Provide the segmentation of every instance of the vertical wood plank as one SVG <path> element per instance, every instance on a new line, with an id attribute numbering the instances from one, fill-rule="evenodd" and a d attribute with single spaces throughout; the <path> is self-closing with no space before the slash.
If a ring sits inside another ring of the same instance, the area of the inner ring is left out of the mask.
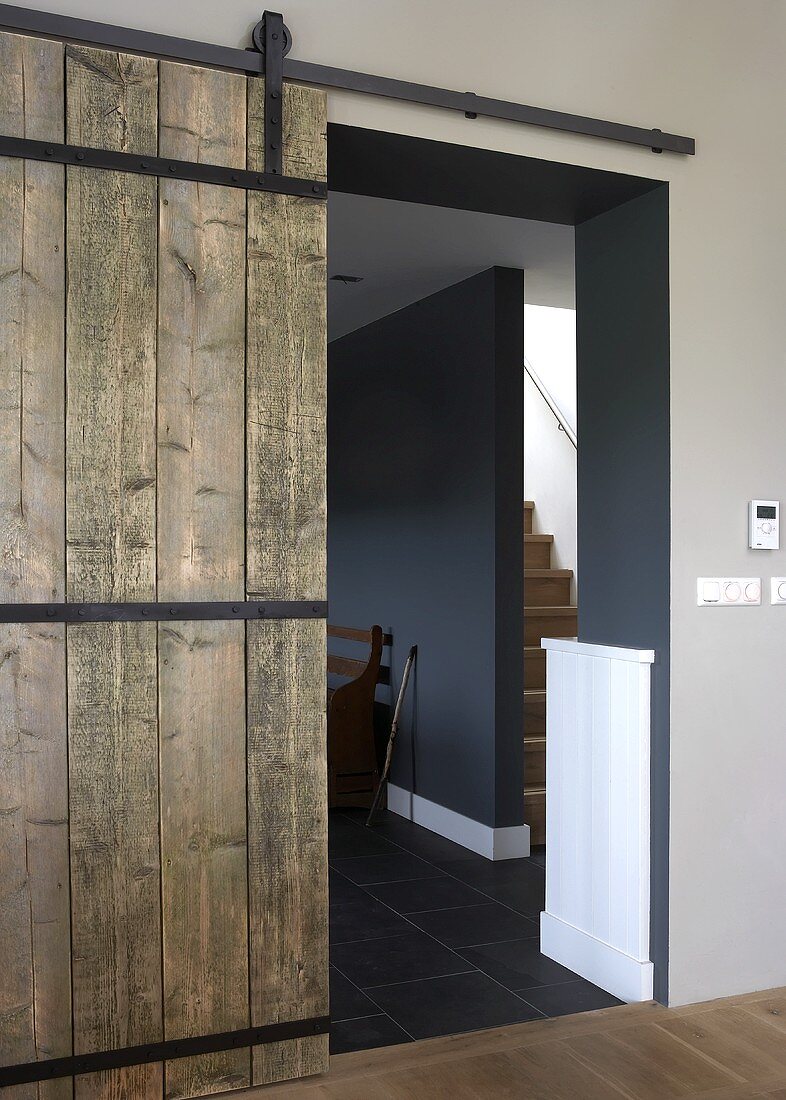
<path id="1" fill-rule="evenodd" d="M 160 182 L 159 206 L 158 437 L 158 592 L 161 600 L 244 600 L 245 240 L 246 194 L 237 190 L 166 179 Z M 246 821 L 245 634 L 242 622 L 195 622 L 159 627 L 159 690 L 164 996 L 164 1029 L 167 1040 L 249 1027 L 248 916 Z M 160 153 L 180 159 L 245 167 L 246 79 L 240 75 L 162 62 L 160 69 Z M 172 1098 L 202 1095 L 250 1085 L 250 1050 L 246 1048 L 168 1062 L 165 1068 L 165 1095 Z"/>
<path id="2" fill-rule="evenodd" d="M 67 169 L 67 357 L 66 478 L 67 598 L 75 601 L 155 599 L 155 475 L 156 181 L 141 176 L 80 168 Z M 155 625 L 142 623 L 85 624 L 68 630 L 68 685 L 73 943 L 74 1046 L 77 1053 L 157 1040 L 162 1037 L 158 759 Z M 154 154 L 157 150 L 157 61 L 70 45 L 66 49 L 67 142 Z M 77 1097 L 158 1098 L 163 1090 L 160 1063 L 87 1075 L 76 1079 Z"/>
<path id="3" fill-rule="evenodd" d="M 248 774 L 251 1007 L 252 1026 L 326 1014 L 328 1009 L 326 806 L 325 629 L 322 621 L 248 622 Z M 327 1036 L 255 1046 L 253 1062 L 254 1083 L 265 1083 L 327 1071 Z"/>
<path id="4" fill-rule="evenodd" d="M 152 599 L 155 592 L 156 180 L 132 174 L 69 166 L 67 178 L 68 270 L 67 333 L 67 390 L 68 416 L 66 425 L 68 597 L 73 600 L 115 601 Z M 154 154 L 157 150 L 157 62 L 149 59 L 72 45 L 66 46 L 67 142 Z"/>
<path id="5" fill-rule="evenodd" d="M 608 940 L 610 913 L 609 870 L 610 837 L 609 818 L 610 750 L 609 740 L 610 706 L 610 683 L 611 661 L 597 658 L 593 664 L 593 689 L 594 699 L 592 765 L 592 856 L 592 934 L 604 942 Z"/>
<path id="6" fill-rule="evenodd" d="M 561 887 L 561 869 L 558 857 L 561 851 L 560 834 L 561 804 L 558 781 L 561 765 L 562 725 L 561 652 L 547 650 L 545 656 L 546 661 L 547 721 L 546 758 L 546 841 L 546 886 L 545 907 L 547 911 L 557 913 L 561 911 L 562 894 Z"/>
<path id="7" fill-rule="evenodd" d="M 609 941 L 612 946 L 625 953 L 627 946 L 629 887 L 628 872 L 627 791 L 628 694 L 629 686 L 627 661 L 612 661 L 610 673 L 610 771 L 609 796 L 609 824 L 611 844 L 609 862 L 610 917 L 609 926 Z"/>
<path id="8" fill-rule="evenodd" d="M 325 532 L 326 249 L 325 206 L 307 199 L 248 193 L 247 434 L 247 596 L 316 599 L 325 594 Z M 248 809 L 251 994 L 252 1025 L 323 1014 L 328 1005 L 325 708 L 325 625 L 315 621 L 248 623 Z M 320 92 L 284 86 L 284 172 L 325 178 L 326 99 Z M 264 1083 L 326 1071 L 328 1059 L 327 1037 L 316 1037 L 254 1048 L 253 1081 Z M 249 80 L 248 167 L 263 167 L 263 81 Z"/>
<path id="9" fill-rule="evenodd" d="M 577 677 L 578 659 L 576 653 L 563 653 L 561 665 L 562 679 L 562 730 L 560 790 L 560 855 L 562 874 L 562 911 L 566 920 L 574 924 L 577 905 L 578 861 L 576 826 L 577 785 L 575 740 L 577 723 Z"/>
<path id="10" fill-rule="evenodd" d="M 245 193 L 236 189 L 165 179 L 160 182 L 159 209 L 160 223 L 158 419 L 158 582 L 162 599 L 227 600 L 244 596 L 245 234 Z M 232 73 L 161 63 L 161 155 L 210 163 L 245 164 L 246 78 Z"/>
<path id="11" fill-rule="evenodd" d="M 4 1064 L 67 1055 L 71 1052 L 70 965 L 64 627 L 10 624 L 0 626 L 0 973 L 0 1062 Z M 63 462 L 64 168 L 0 157 L 0 577 L 0 602 L 62 600 L 64 589 Z M 3 133 L 46 140 L 63 141 L 63 44 L 0 32 L 0 129 Z M 70 1078 L 16 1088 L 15 1097 L 63 1100 L 73 1092 Z"/>
<path id="12" fill-rule="evenodd" d="M 594 870 L 592 860 L 593 819 L 592 814 L 592 734 L 594 719 L 593 667 L 597 659 L 580 654 L 577 659 L 576 693 L 577 698 L 575 738 L 575 769 L 576 779 L 575 802 L 577 851 L 576 856 L 577 896 L 575 914 L 577 927 L 590 931 L 592 927 L 592 882 Z"/>
<path id="13" fill-rule="evenodd" d="M 247 467 L 247 590 L 250 597 L 315 598 L 325 589 L 326 305 L 326 204 L 292 196 L 248 192 Z M 285 141 L 284 172 L 292 171 L 288 153 L 289 145 L 312 150 L 314 160 L 308 163 L 298 160 L 299 172 L 324 179 L 325 153 L 310 135 L 326 132 L 326 99 L 313 89 L 293 89 L 287 84 L 284 97 Z M 263 168 L 263 149 L 257 143 L 261 135 L 264 86 L 260 79 L 249 81 L 249 169 Z M 293 140 L 301 132 L 311 140 Z"/>

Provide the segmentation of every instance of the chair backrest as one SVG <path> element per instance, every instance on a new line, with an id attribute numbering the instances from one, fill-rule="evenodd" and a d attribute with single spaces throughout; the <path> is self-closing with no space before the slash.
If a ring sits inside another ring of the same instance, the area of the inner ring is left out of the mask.
<path id="1" fill-rule="evenodd" d="M 327 630 L 328 637 L 358 643 L 364 643 L 370 648 L 365 659 L 350 657 L 340 654 L 328 653 L 327 664 L 328 673 L 346 680 L 368 679 L 374 683 L 386 685 L 390 683 L 390 666 L 382 664 L 383 648 L 392 645 L 392 636 L 383 632 L 381 627 L 376 625 L 369 629 L 361 629 L 328 624 Z"/>

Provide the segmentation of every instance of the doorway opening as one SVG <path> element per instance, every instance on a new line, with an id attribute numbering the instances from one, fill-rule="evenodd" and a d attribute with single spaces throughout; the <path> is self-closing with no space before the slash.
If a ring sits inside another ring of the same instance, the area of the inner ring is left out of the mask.
<path id="1" fill-rule="evenodd" d="M 331 812 L 331 985 L 334 1053 L 618 1004 L 615 998 L 540 953 L 538 933 L 545 886 L 545 670 L 539 637 L 576 635 L 614 643 L 642 644 L 619 613 L 620 595 L 599 566 L 597 532 L 588 530 L 584 565 L 568 515 L 588 518 L 588 504 L 600 490 L 593 425 L 583 487 L 571 438 L 570 379 L 555 398 L 554 366 L 538 349 L 537 326 L 561 320 L 563 333 L 574 315 L 575 275 L 588 261 L 575 229 L 659 188 L 656 182 L 344 127 L 330 126 L 328 527 L 330 623 L 360 635 L 378 623 L 385 635 L 376 705 L 377 760 L 380 764 L 392 706 L 410 645 L 418 644 L 418 665 L 407 695 L 385 812 L 373 830 L 365 828 L 366 810 L 347 798 Z M 667 765 L 668 729 L 653 727 L 653 959 L 664 942 L 665 856 L 662 768 Z M 525 463 L 526 440 L 551 428 L 548 457 Z M 594 589 L 588 614 L 576 619 L 577 573 Z M 358 660 L 358 638 L 342 637 L 329 642 L 342 660 Z M 530 312 L 534 345 L 527 347 L 525 313 Z M 596 388 L 589 362 L 582 380 Z M 540 344 L 555 349 L 554 333 Z M 658 973 L 665 982 L 664 949 Z"/>

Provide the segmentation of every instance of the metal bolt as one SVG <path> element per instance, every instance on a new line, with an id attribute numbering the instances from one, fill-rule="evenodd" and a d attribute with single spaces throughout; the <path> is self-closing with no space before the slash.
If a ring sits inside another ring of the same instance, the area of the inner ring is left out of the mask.
<path id="1" fill-rule="evenodd" d="M 269 93 L 271 94 L 270 95 L 271 99 L 275 100 L 279 98 L 279 92 L 274 90 Z"/>
<path id="2" fill-rule="evenodd" d="M 79 608 L 78 611 L 78 615 L 80 616 L 84 616 L 85 614 L 85 612 L 83 608 Z"/>
<path id="3" fill-rule="evenodd" d="M 270 121 L 273 125 L 277 125 L 279 121 L 279 117 L 273 116 Z"/>
<path id="4" fill-rule="evenodd" d="M 232 174 L 231 179 L 236 182 L 237 182 L 239 178 L 237 174 Z"/>
<path id="5" fill-rule="evenodd" d="M 147 162 L 143 161 L 142 161 L 140 165 L 142 169 L 148 169 L 149 166 Z"/>
<path id="6" fill-rule="evenodd" d="M 172 607 L 170 607 L 169 611 L 170 615 L 175 615 L 176 613 L 176 608 Z"/>
<path id="7" fill-rule="evenodd" d="M 258 612 L 260 615 L 264 615 L 266 610 L 264 606 L 260 605 L 259 607 L 258 605 Z"/>
<path id="8" fill-rule="evenodd" d="M 238 607 L 236 606 L 232 606 L 232 611 L 233 613 L 237 613 L 238 611 Z"/>
<path id="9" fill-rule="evenodd" d="M 50 609 L 47 609 L 47 615 L 50 617 L 54 617 L 56 614 L 56 609 L 52 608 L 48 608 Z"/>
<path id="10" fill-rule="evenodd" d="M 48 146 L 45 150 L 46 155 L 51 156 L 54 154 L 54 149 Z"/>
<path id="11" fill-rule="evenodd" d="M 170 173 L 174 173 L 176 170 L 176 166 L 171 164 L 170 164 L 168 168 L 168 169 Z"/>
<path id="12" fill-rule="evenodd" d="M 315 614 L 319 614 L 320 610 L 319 606 L 317 605 L 313 605 L 312 610 Z"/>
<path id="13" fill-rule="evenodd" d="M 145 616 L 148 614 L 148 609 L 145 607 L 143 607 L 141 611 L 142 615 Z"/>
<path id="14" fill-rule="evenodd" d="M 271 38 L 273 39 L 271 40 L 277 41 L 279 36 L 278 35 L 277 33 L 272 33 Z"/>
<path id="15" fill-rule="evenodd" d="M 82 152 L 77 152 L 76 155 L 76 159 L 80 161 L 84 160 L 85 156 L 86 155 Z"/>
<path id="16" fill-rule="evenodd" d="M 321 188 L 318 184 L 314 184 L 311 190 L 315 193 L 319 193 L 321 192 Z"/>
<path id="17" fill-rule="evenodd" d="M 275 143 L 270 143 L 270 149 L 275 150 L 278 148 L 277 144 Z"/>

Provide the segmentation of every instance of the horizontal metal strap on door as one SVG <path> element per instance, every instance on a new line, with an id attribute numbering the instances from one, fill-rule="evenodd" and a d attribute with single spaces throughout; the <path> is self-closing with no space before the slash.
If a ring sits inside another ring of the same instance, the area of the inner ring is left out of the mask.
<path id="1" fill-rule="evenodd" d="M 242 601 L 229 602 L 186 602 L 58 603 L 0 603 L 0 623 L 64 622 L 69 623 L 150 621 L 169 621 L 279 619 L 321 619 L 327 617 L 327 601 Z"/>
<path id="2" fill-rule="evenodd" d="M 282 1022 L 251 1028 L 188 1038 L 170 1040 L 117 1049 L 0 1067 L 0 1087 L 4 1087 L 162 1061 L 167 1061 L 191 1056 L 328 1034 L 330 1029 L 330 1016 L 322 1016 L 307 1019 Z"/>
<path id="3" fill-rule="evenodd" d="M 318 200 L 327 198 L 327 184 L 323 181 L 304 179 L 272 173 L 250 171 L 243 169 L 108 150 L 48 142 L 9 136 L 0 136 L 0 156 L 5 156 L 158 177 L 192 181 L 253 191 L 269 192 Z"/>

